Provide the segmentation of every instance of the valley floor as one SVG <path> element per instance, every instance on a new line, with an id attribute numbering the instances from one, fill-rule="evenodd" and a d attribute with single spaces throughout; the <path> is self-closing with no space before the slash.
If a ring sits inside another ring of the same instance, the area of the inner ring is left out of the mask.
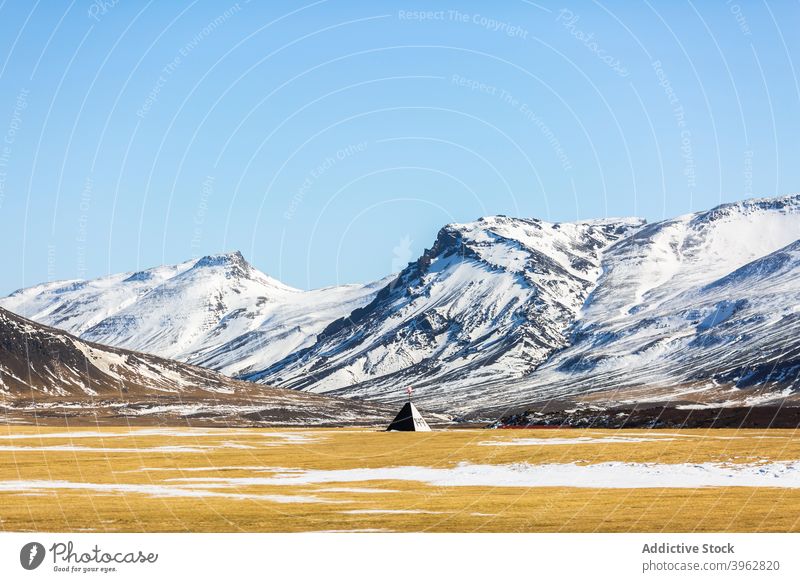
<path id="1" fill-rule="evenodd" d="M 175 427 L 40 427 L 7 425 L 0 428 L 0 531 L 201 532 L 389 531 L 462 532 L 800 531 L 800 437 L 795 430 L 456 430 L 427 433 L 388 433 L 365 429 L 226 429 Z"/>

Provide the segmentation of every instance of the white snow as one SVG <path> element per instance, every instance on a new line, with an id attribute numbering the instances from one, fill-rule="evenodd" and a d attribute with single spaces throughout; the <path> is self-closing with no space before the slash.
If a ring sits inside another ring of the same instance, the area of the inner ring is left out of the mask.
<path id="1" fill-rule="evenodd" d="M 255 435 L 273 436 L 277 438 L 302 436 L 293 434 L 255 432 L 246 430 L 228 429 L 194 428 L 189 429 L 169 428 L 133 428 L 129 431 L 122 432 L 102 431 L 80 430 L 65 432 L 25 433 L 0 435 L 0 439 L 18 440 L 23 439 L 64 439 L 87 438 L 134 438 L 151 436 L 186 437 L 208 437 L 246 435 Z"/>
<path id="2" fill-rule="evenodd" d="M 112 454 L 125 453 L 143 454 L 148 453 L 162 453 L 166 454 L 179 453 L 207 453 L 212 450 L 227 449 L 256 448 L 238 443 L 222 443 L 217 445 L 196 445 L 188 446 L 170 445 L 151 447 L 144 446 L 140 447 L 98 447 L 75 445 L 26 446 L 0 445 L 0 452 L 83 452 Z"/>
<path id="3" fill-rule="evenodd" d="M 316 492 L 335 492 L 379 494 L 386 493 L 397 493 L 401 492 L 398 490 L 375 488 L 342 487 L 341 487 L 330 487 L 332 488 L 317 489 Z"/>
<path id="4" fill-rule="evenodd" d="M 14 480 L 10 481 L 0 481 L 0 492 L 9 492 L 29 495 L 31 491 L 44 491 L 48 492 L 62 490 L 85 491 L 94 494 L 140 494 L 152 497 L 168 498 L 173 497 L 208 498 L 212 497 L 242 500 L 258 500 L 279 503 L 336 503 L 332 501 L 312 496 L 288 495 L 246 494 L 210 491 L 206 489 L 197 489 L 190 486 L 170 486 L 150 484 L 98 483 L 89 483 L 54 480 Z"/>
<path id="5" fill-rule="evenodd" d="M 442 514 L 447 512 L 412 509 L 356 509 L 354 510 L 347 510 L 340 512 L 346 514 Z"/>
<path id="6" fill-rule="evenodd" d="M 314 532 L 308 532 L 311 533 L 380 533 L 392 531 L 390 530 L 378 528 L 359 528 L 357 529 L 347 529 L 325 530 L 321 530 Z"/>
<path id="7" fill-rule="evenodd" d="M 544 446 L 567 445 L 600 444 L 633 443 L 671 441 L 675 439 L 669 438 L 617 437 L 587 437 L 565 438 L 522 438 L 511 440 L 501 440 L 480 442 L 479 445 L 486 446 Z"/>
<path id="8" fill-rule="evenodd" d="M 588 488 L 682 488 L 719 487 L 763 487 L 800 488 L 800 461 L 755 463 L 682 463 L 676 464 L 609 462 L 590 464 L 532 464 L 490 465 L 462 464 L 449 468 L 411 466 L 338 470 L 318 470 L 279 472 L 270 477 L 212 478 L 176 478 L 167 481 L 190 483 L 194 486 L 227 487 L 270 485 L 298 486 L 325 483 L 341 483 L 379 481 L 415 481 L 441 487 L 565 487 Z"/>
<path id="9" fill-rule="evenodd" d="M 259 432 L 231 429 L 157 429 L 137 429 L 127 432 L 80 431 L 27 434 L 0 435 L 0 440 L 67 440 L 70 444 L 38 445 L 0 445 L 0 451 L 11 451 L 15 452 L 38 451 L 100 452 L 107 453 L 201 453 L 219 449 L 259 449 L 289 445 L 300 445 L 320 442 L 325 439 L 324 433 L 294 432 Z M 185 445 L 139 446 L 88 446 L 72 444 L 73 439 L 95 438 L 102 441 L 106 439 L 114 440 L 130 438 L 135 439 L 147 437 L 166 437 L 181 439 L 190 439 L 194 442 Z M 234 436 L 250 436 L 253 440 L 247 443 L 224 440 L 217 442 L 205 440 L 211 438 L 222 439 Z M 203 438 L 203 442 L 195 440 Z"/>

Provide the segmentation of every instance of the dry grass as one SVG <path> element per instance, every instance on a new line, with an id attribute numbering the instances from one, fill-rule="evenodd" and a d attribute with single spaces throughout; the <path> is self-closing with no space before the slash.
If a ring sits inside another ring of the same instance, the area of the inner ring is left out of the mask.
<path id="1" fill-rule="evenodd" d="M 800 531 L 800 489 L 758 488 L 650 489 L 521 488 L 505 487 L 439 487 L 411 481 L 374 481 L 304 485 L 241 485 L 225 488 L 205 487 L 203 491 L 240 497 L 165 497 L 159 494 L 112 490 L 43 488 L 25 491 L 3 491 L 4 484 L 13 481 L 60 481 L 107 486 L 153 485 L 171 487 L 184 484 L 169 479 L 205 477 L 270 477 L 269 468 L 340 469 L 409 466 L 452 467 L 462 462 L 485 464 L 594 462 L 611 461 L 672 463 L 701 462 L 746 462 L 800 459 L 800 440 L 792 430 L 748 431 L 721 430 L 643 431 L 514 430 L 510 431 L 460 430 L 426 433 L 387 433 L 364 430 L 287 430 L 233 429 L 224 432 L 179 428 L 183 436 L 151 434 L 140 428 L 71 429 L 72 436 L 51 437 L 68 429 L 10 426 L 0 429 L 0 529 L 15 531 L 306 531 L 341 530 L 442 531 Z M 681 434 L 679 438 L 654 442 L 554 445 L 550 446 L 481 446 L 482 441 L 525 439 Z M 130 450 L 100 451 L 41 449 L 62 445 Z M 316 502 L 279 502 L 265 495 L 314 498 Z M 195 452 L 158 449 L 158 447 L 191 447 Z M 408 513 L 351 513 L 379 509 Z M 287 443 L 285 434 L 311 440 Z M 328 491 L 333 488 L 363 489 L 371 491 Z M 104 436 L 77 436 L 95 431 Z"/>

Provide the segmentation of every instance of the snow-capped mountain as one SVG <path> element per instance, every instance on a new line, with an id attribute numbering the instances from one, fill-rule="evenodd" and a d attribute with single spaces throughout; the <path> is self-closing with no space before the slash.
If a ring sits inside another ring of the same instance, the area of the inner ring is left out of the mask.
<path id="1" fill-rule="evenodd" d="M 531 376 L 506 388 L 505 408 L 516 403 L 568 398 L 609 404 L 661 401 L 683 406 L 752 405 L 780 401 L 800 395 L 800 240 L 800 195 L 781 198 L 749 200 L 649 225 L 611 248 L 604 256 L 604 271 L 571 332 L 569 346 L 555 354 Z M 475 408 L 494 406 L 487 398 Z"/>
<path id="2" fill-rule="evenodd" d="M 256 270 L 236 253 L 90 281 L 51 283 L 20 291 L 0 301 L 1 306 L 92 340 L 168 356 L 259 382 L 308 391 L 387 401 L 403 400 L 405 385 L 413 384 L 417 401 L 428 408 L 453 413 L 499 413 L 506 409 L 555 399 L 604 405 L 649 401 L 669 401 L 684 406 L 776 402 L 799 392 L 800 348 L 800 274 L 798 262 L 800 231 L 800 194 L 781 198 L 748 200 L 648 225 L 637 219 L 601 220 L 558 224 L 499 216 L 443 227 L 431 248 L 398 275 L 367 285 L 349 285 L 313 291 L 294 290 Z"/>
<path id="3" fill-rule="evenodd" d="M 370 304 L 331 324 L 319 335 L 315 344 L 247 378 L 321 393 L 343 388 L 343 394 L 397 401 L 406 383 L 414 384 L 418 397 L 444 404 L 461 398 L 466 390 L 491 380 L 517 378 L 529 374 L 566 341 L 566 333 L 601 273 L 601 256 L 607 247 L 642 225 L 638 219 L 594 221 L 556 224 L 497 216 L 466 224 L 452 224 L 441 229 L 433 247 L 382 290 Z"/>
<path id="4" fill-rule="evenodd" d="M 0 301 L 0 306 L 44 324 L 57 327 L 90 341 L 149 353 L 211 368 L 231 376 L 262 368 L 311 343 L 316 334 L 332 321 L 369 302 L 381 285 L 346 285 L 311 291 L 303 291 L 289 287 L 253 268 L 238 252 L 204 257 L 198 260 L 87 281 L 72 281 L 49 283 L 21 290 Z"/>
<path id="5" fill-rule="evenodd" d="M 167 417 L 191 418 L 196 422 L 241 422 L 277 424 L 386 422 L 394 411 L 372 405 L 252 384 L 229 378 L 210 370 L 149 355 L 83 341 L 65 332 L 30 321 L 0 308 L 0 406 L 6 419 L 36 419 L 39 423 L 49 418 L 90 417 L 93 422 L 125 418 L 128 422 Z"/>

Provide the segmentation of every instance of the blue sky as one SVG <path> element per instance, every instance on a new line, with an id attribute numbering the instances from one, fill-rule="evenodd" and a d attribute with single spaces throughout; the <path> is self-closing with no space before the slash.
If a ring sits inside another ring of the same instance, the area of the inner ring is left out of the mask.
<path id="1" fill-rule="evenodd" d="M 652 221 L 748 197 L 784 194 L 800 190 L 798 138 L 800 127 L 800 40 L 795 33 L 800 14 L 798 2 L 605 2 L 601 3 L 463 2 L 153 2 L 77 1 L 71 2 L 3 2 L 0 7 L 0 231 L 6 255 L 0 275 L 0 293 L 48 280 L 96 277 L 238 248 L 257 268 L 303 289 L 383 277 L 429 247 L 441 225 L 495 213 L 560 221 L 635 214 Z"/>

